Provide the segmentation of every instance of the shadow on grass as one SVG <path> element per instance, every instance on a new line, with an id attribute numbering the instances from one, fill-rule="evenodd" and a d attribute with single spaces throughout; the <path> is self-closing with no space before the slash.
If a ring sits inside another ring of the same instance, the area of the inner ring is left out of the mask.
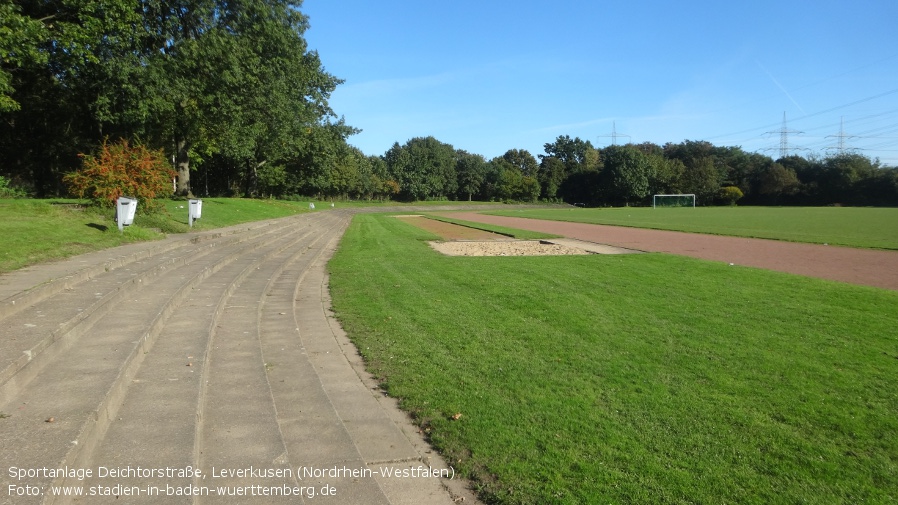
<path id="1" fill-rule="evenodd" d="M 89 223 L 85 225 L 87 226 L 98 230 L 104 232 L 108 230 L 107 226 L 94 223 Z"/>

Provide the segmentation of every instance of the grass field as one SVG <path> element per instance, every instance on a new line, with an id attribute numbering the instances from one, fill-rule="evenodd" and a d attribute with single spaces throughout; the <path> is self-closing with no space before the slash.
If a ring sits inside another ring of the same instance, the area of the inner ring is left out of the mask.
<path id="1" fill-rule="evenodd" d="M 605 209 L 548 209 L 489 212 L 498 215 L 647 228 L 815 243 L 824 243 L 866 248 L 898 249 L 898 208 L 808 207 L 728 207 L 660 208 L 633 207 Z"/>
<path id="2" fill-rule="evenodd" d="M 666 503 L 895 503 L 898 499 L 898 337 L 893 320 L 898 310 L 898 293 L 666 255 L 473 258 L 440 256 L 423 242 L 434 237 L 397 219 L 376 215 L 357 215 L 330 265 L 332 294 L 338 317 L 386 389 L 408 409 L 455 468 L 472 477 L 488 502 L 505 504 Z"/>

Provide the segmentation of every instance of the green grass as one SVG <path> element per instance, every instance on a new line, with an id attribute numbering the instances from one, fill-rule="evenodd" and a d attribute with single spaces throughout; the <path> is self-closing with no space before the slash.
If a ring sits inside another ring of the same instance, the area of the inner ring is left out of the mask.
<path id="1" fill-rule="evenodd" d="M 838 245 L 867 248 L 898 249 L 898 208 L 810 207 L 710 207 L 688 208 L 658 208 L 635 207 L 607 209 L 512 210 L 489 212 L 497 215 L 670 230 L 802 242 Z"/>
<path id="2" fill-rule="evenodd" d="M 194 223 L 194 230 L 204 230 L 230 226 L 243 223 L 268 219 L 272 219 L 310 212 L 308 205 L 310 201 L 289 201 L 269 199 L 214 198 L 202 198 L 202 217 Z M 167 233 L 190 231 L 188 219 L 187 201 L 175 200 L 165 200 L 166 212 L 160 218 L 169 223 Z M 319 210 L 324 209 L 326 205 L 320 202 L 315 202 Z"/>
<path id="3" fill-rule="evenodd" d="M 332 298 L 340 320 L 385 388 L 409 410 L 456 469 L 473 478 L 486 502 L 508 504 L 649 503 L 804 503 L 813 504 L 894 503 L 898 498 L 898 346 L 894 321 L 898 308 L 898 293 L 667 255 L 472 258 L 439 256 L 423 242 L 435 237 L 399 220 L 373 215 L 357 215 L 330 265 Z"/>
<path id="4" fill-rule="evenodd" d="M 75 200 L 20 200 L 0 200 L 0 234 L 3 238 L 3 247 L 0 253 L 0 273 L 13 270 L 44 261 L 62 258 L 138 240 L 161 238 L 161 234 L 137 227 L 123 235 L 119 233 L 112 219 L 93 209 L 81 207 Z"/>

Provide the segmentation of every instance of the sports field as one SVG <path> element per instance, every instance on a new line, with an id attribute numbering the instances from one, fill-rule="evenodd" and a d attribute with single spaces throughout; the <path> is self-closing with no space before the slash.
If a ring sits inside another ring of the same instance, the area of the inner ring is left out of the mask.
<path id="1" fill-rule="evenodd" d="M 898 293 L 667 255 L 471 258 L 441 256 L 423 242 L 437 237 L 385 215 L 358 215 L 330 264 L 332 293 L 338 317 L 390 394 L 397 396 L 456 468 L 473 477 L 489 503 L 889 503 L 898 497 L 898 349 L 893 317 L 898 311 Z"/>
<path id="2" fill-rule="evenodd" d="M 628 208 L 508 210 L 488 213 L 497 215 L 669 230 L 814 243 L 869 248 L 898 249 L 898 208 L 820 207 L 719 207 L 673 208 L 632 207 Z"/>

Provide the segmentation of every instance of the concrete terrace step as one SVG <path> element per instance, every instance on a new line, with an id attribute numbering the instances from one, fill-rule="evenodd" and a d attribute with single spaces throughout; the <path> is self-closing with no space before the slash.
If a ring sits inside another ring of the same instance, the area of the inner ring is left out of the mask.
<path id="1" fill-rule="evenodd" d="M 411 475 L 424 469 L 451 469 L 429 448 L 393 400 L 385 397 L 365 371 L 360 357 L 330 313 L 325 266 L 355 211 L 337 210 L 304 215 L 226 232 L 202 242 L 216 243 L 203 254 L 185 244 L 148 254 L 68 284 L 0 317 L 0 323 L 40 317 L 44 334 L 60 323 L 71 327 L 0 386 L 0 449 L 5 465 L 0 477 L 0 503 L 249 503 L 444 504 L 477 502 L 463 481 Z M 78 475 L 30 475 L 20 481 L 9 475 L 6 466 L 21 469 L 59 468 L 93 472 L 93 476 L 79 481 Z M 98 475 L 99 469 L 161 469 L 176 472 L 160 476 Z M 167 489 L 219 488 L 229 490 L 200 496 L 166 496 Z M 108 492 L 107 496 L 52 496 L 52 486 L 70 486 L 85 492 Z M 7 491 L 9 485 L 39 488 L 39 496 L 18 496 Z M 266 496 L 261 490 L 287 489 L 299 494 Z M 201 470 L 206 478 L 183 473 L 185 469 Z M 34 348 L 30 342 L 15 344 L 8 349 Z M 26 300 L 15 293 L 6 299 Z M 405 471 L 405 478 L 390 476 Z"/>
<path id="2" fill-rule="evenodd" d="M 7 401 L 0 410 L 12 414 L 0 427 L 0 447 L 11 447 L 11 454 L 19 463 L 36 469 L 41 464 L 75 464 L 76 457 L 86 445 L 90 446 L 99 429 L 108 420 L 110 407 L 117 407 L 116 400 L 127 387 L 128 382 L 172 312 L 202 280 L 239 258 L 251 258 L 254 251 L 273 243 L 275 248 L 285 242 L 289 246 L 292 232 L 271 235 L 270 240 L 234 244 L 216 249 L 218 254 L 209 255 L 163 275 L 151 289 L 134 292 L 132 298 L 112 315 L 100 318 L 90 331 L 90 338 L 69 339 L 65 352 L 45 352 L 46 358 L 31 362 L 27 370 L 33 367 L 39 370 L 26 385 L 5 385 Z M 42 435 L 41 446 L 14 443 L 19 436 L 32 441 L 38 433 L 52 425 L 52 439 L 58 443 L 48 444 L 47 435 Z M 46 445 L 51 445 L 57 456 L 48 458 Z M 39 424 L 49 418 L 54 418 L 54 423 Z M 2 474 L 0 480 L 4 486 L 7 475 Z"/>
<path id="3" fill-rule="evenodd" d="M 111 310 L 134 289 L 145 288 L 159 275 L 168 270 L 194 262 L 222 247 L 261 239 L 266 233 L 276 238 L 279 228 L 269 225 L 250 228 L 243 234 L 212 234 L 199 240 L 189 240 L 177 242 L 178 247 L 161 247 L 156 255 L 144 258 L 142 249 L 130 260 L 126 261 L 124 256 L 118 255 L 121 266 L 107 269 L 93 277 L 87 277 L 76 283 L 71 275 L 58 283 L 65 287 L 58 291 L 44 290 L 43 295 L 54 297 L 35 300 L 28 306 L 18 304 L 19 310 L 0 320 L 0 387 L 49 346 L 65 336 L 70 338 L 89 330 L 92 320 Z M 70 267 L 76 268 L 84 261 L 80 260 Z M 5 399 L 0 388 L 0 405 Z M 58 272 L 60 267 L 54 266 L 52 272 Z M 49 281 L 41 286 L 53 284 Z"/>
<path id="4" fill-rule="evenodd" d="M 197 406 L 200 401 L 206 373 L 205 362 L 214 328 L 222 324 L 221 316 L 233 302 L 234 293 L 245 290 L 247 284 L 266 276 L 270 264 L 276 265 L 293 256 L 309 242 L 315 240 L 315 234 L 304 233 L 284 247 L 274 248 L 262 255 L 245 256 L 214 275 L 198 286 L 188 303 L 176 309 L 129 386 L 117 415 L 111 422 L 106 435 L 89 459 L 88 467 L 137 465 L 146 468 L 172 467 L 179 468 L 195 465 L 195 427 L 198 417 Z M 147 479 L 135 478 L 128 481 L 129 485 L 140 487 L 174 485 L 191 485 L 194 479 L 151 478 Z M 131 502 L 153 503 L 159 497 L 131 497 Z M 116 500 L 115 496 L 89 499 L 89 504 Z M 89 479 L 87 485 L 103 485 L 103 479 Z M 179 502 L 174 498 L 166 501 Z"/>

